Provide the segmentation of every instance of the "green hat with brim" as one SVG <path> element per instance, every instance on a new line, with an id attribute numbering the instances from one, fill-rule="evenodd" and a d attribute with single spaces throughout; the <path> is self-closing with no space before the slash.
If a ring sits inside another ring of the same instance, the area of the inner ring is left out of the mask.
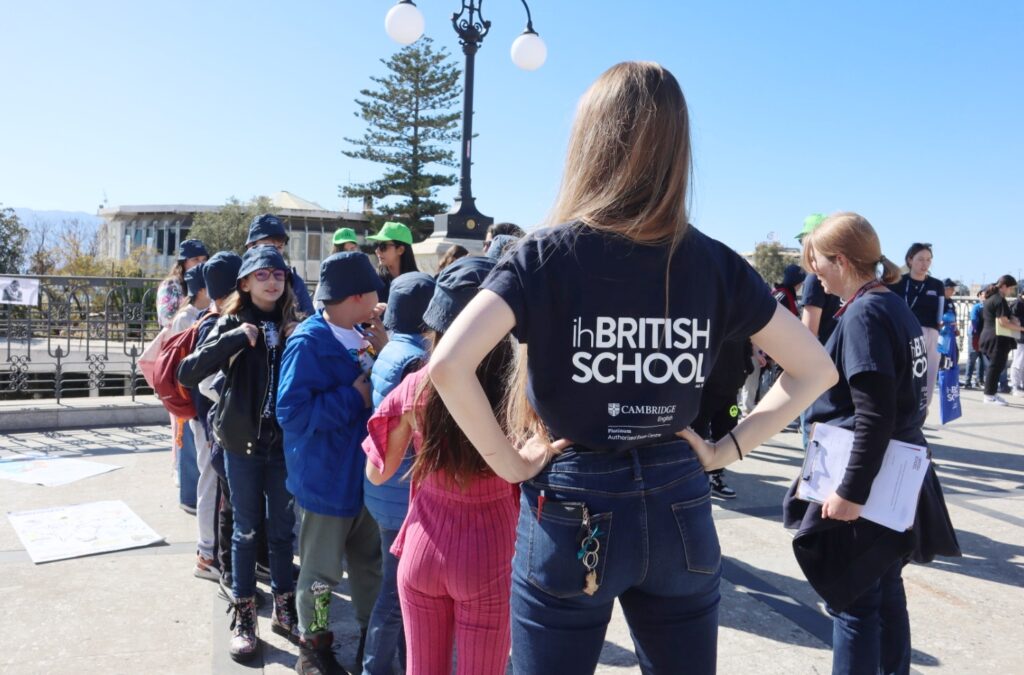
<path id="1" fill-rule="evenodd" d="M 351 228 L 340 228 L 334 232 L 332 243 L 335 245 L 339 245 L 350 242 L 358 244 L 358 240 L 355 231 Z"/>
<path id="2" fill-rule="evenodd" d="M 411 231 L 406 225 L 396 222 L 389 221 L 384 223 L 380 230 L 377 234 L 367 237 L 368 240 L 379 241 L 397 241 L 409 245 L 413 244 L 413 237 Z"/>
<path id="3" fill-rule="evenodd" d="M 795 238 L 801 242 L 804 237 L 812 232 L 825 220 L 827 216 L 821 213 L 814 213 L 804 218 L 802 231 Z"/>

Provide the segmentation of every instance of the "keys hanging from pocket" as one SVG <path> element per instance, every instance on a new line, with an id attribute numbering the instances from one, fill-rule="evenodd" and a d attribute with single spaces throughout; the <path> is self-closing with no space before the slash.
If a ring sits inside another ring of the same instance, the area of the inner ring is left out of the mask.
<path id="1" fill-rule="evenodd" d="M 583 592 L 589 596 L 593 596 L 599 588 L 596 569 L 599 561 L 600 542 L 596 539 L 600 532 L 599 526 L 591 527 L 589 510 L 584 505 L 582 527 L 585 532 L 576 558 L 581 561 L 586 570 Z"/>

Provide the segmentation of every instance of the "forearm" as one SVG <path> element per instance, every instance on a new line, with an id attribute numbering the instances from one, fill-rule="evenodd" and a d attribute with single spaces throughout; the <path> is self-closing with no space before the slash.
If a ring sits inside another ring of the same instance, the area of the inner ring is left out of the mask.
<path id="1" fill-rule="evenodd" d="M 851 379 L 850 388 L 855 410 L 853 449 L 842 482 L 836 491 L 839 496 L 849 501 L 862 505 L 867 501 L 874 479 L 881 467 L 894 427 L 894 413 L 896 405 L 895 388 L 892 378 L 876 373 L 862 373 Z"/>
<path id="2" fill-rule="evenodd" d="M 838 381 L 836 369 L 828 355 L 814 337 L 808 333 L 790 313 L 780 306 L 767 326 L 753 337 L 753 341 L 768 353 L 784 370 L 783 374 L 752 411 L 732 432 L 739 448 L 738 452 L 731 438 L 719 439 L 713 466 L 706 466 L 709 470 L 722 468 L 739 459 L 739 451 L 745 455 L 769 439 L 806 409 L 819 395 Z"/>

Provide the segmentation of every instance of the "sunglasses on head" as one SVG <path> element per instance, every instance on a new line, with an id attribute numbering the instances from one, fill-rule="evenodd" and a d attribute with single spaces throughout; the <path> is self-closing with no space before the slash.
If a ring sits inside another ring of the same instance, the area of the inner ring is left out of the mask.
<path id="1" fill-rule="evenodd" d="M 286 271 L 277 269 L 273 270 L 269 269 L 262 269 L 254 272 L 253 275 L 256 280 L 262 282 L 267 281 L 272 275 L 275 281 L 284 281 L 287 275 Z"/>

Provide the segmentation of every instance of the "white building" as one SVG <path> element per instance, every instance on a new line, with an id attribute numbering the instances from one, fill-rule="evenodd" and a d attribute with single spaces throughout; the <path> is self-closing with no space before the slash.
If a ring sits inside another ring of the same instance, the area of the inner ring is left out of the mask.
<path id="1" fill-rule="evenodd" d="M 146 260 L 147 272 L 160 276 L 171 268 L 175 262 L 179 243 L 188 238 L 195 214 L 219 211 L 220 206 L 193 205 L 128 205 L 101 209 L 98 214 L 104 219 L 99 236 L 100 256 L 121 259 L 138 247 L 148 247 L 156 252 Z M 283 190 L 271 196 L 273 211 L 284 222 L 289 234 L 288 259 L 306 279 L 318 279 L 320 261 L 329 255 L 332 249 L 332 234 L 340 227 L 351 227 L 360 235 L 365 235 L 369 219 L 362 213 L 330 211 L 315 203 L 303 199 Z"/>

